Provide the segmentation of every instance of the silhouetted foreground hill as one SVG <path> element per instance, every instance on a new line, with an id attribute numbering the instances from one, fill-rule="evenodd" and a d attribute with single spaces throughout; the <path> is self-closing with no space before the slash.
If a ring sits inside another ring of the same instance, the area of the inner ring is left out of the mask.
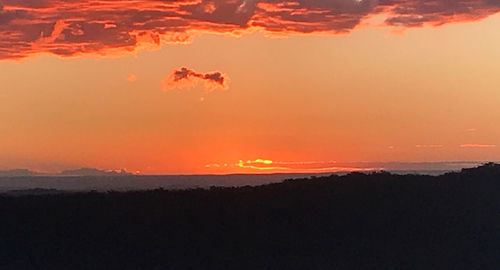
<path id="1" fill-rule="evenodd" d="M 210 190 L 129 192 L 125 193 L 90 193 L 9 197 L 0 197 L 0 269 L 468 269 L 500 269 L 500 165 L 489 164 L 482 167 L 436 177 L 410 175 L 400 176 L 383 173 L 366 175 L 357 173 L 347 175 L 294 180 L 257 187 L 227 188 L 214 188 Z"/>

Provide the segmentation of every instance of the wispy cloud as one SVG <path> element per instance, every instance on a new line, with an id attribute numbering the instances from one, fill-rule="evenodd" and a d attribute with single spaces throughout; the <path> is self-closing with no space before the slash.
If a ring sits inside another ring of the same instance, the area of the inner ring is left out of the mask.
<path id="1" fill-rule="evenodd" d="M 462 148 L 494 148 L 498 146 L 494 144 L 493 144 L 463 144 L 459 146 Z"/>
<path id="2" fill-rule="evenodd" d="M 443 148 L 443 145 L 435 144 L 427 145 L 425 144 L 421 145 L 423 144 L 419 144 L 414 146 L 417 148 L 428 148 L 430 149 Z"/>
<path id="3" fill-rule="evenodd" d="M 223 89 L 227 89 L 227 76 L 218 71 L 205 73 L 200 73 L 188 68 L 182 67 L 182 68 L 174 70 L 166 77 L 162 84 L 164 90 L 169 90 L 179 88 L 190 88 L 195 86 L 200 81 L 205 83 L 204 85 L 207 90 Z"/>
<path id="4" fill-rule="evenodd" d="M 348 33 L 360 26 L 366 20 L 376 14 L 386 16 L 385 25 L 407 28 L 412 27 L 435 26 L 456 22 L 475 21 L 485 18 L 500 11 L 500 1 L 496 0 L 404 0 L 332 0 L 328 1 L 308 0 L 231 0 L 174 0 L 168 1 L 146 0 L 76 0 L 72 1 L 52 0 L 2 0 L 0 4 L 0 59 L 21 58 L 40 53 L 50 53 L 62 56 L 72 56 L 84 54 L 110 54 L 131 51 L 145 44 L 157 45 L 170 42 L 187 42 L 197 31 L 206 31 L 224 33 L 242 33 L 250 29 L 259 29 L 266 32 L 283 33 Z"/>

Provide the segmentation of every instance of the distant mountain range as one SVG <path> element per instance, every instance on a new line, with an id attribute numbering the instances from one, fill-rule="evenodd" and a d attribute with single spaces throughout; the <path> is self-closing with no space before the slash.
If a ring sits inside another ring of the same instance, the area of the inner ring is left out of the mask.
<path id="1" fill-rule="evenodd" d="M 0 177 L 22 177 L 45 176 L 122 176 L 131 175 L 133 174 L 123 170 L 116 171 L 112 170 L 102 170 L 94 168 L 78 168 L 80 169 L 65 170 L 61 172 L 52 174 L 48 173 L 44 173 L 33 171 L 26 169 L 20 169 L 6 170 L 0 171 Z"/>
<path id="2" fill-rule="evenodd" d="M 38 174 L 38 173 L 25 169 L 15 169 L 11 170 L 8 170 L 0 171 L 0 177 L 17 177 L 30 176 L 34 176 Z"/>
<path id="3" fill-rule="evenodd" d="M 127 175 L 131 175 L 133 174 L 123 170 L 116 171 L 112 170 L 108 171 L 104 170 L 100 170 L 95 168 L 79 168 L 81 169 L 67 170 L 63 171 L 58 175 L 65 176 L 112 176 Z"/>

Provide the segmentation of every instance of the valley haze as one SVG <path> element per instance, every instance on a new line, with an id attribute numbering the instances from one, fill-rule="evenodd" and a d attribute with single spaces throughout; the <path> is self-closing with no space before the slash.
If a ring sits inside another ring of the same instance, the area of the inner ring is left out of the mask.
<path id="1" fill-rule="evenodd" d="M 215 186 L 224 187 L 256 186 L 265 184 L 278 183 L 288 179 L 326 176 L 332 174 L 343 175 L 353 171 L 349 171 L 314 173 L 271 173 L 249 174 L 228 174 L 218 175 L 214 174 L 196 175 L 147 175 L 135 174 L 122 170 L 103 170 L 92 168 L 81 168 L 62 171 L 58 173 L 43 173 L 22 169 L 4 170 L 0 172 L 0 192 L 48 190 L 70 192 L 93 191 L 124 191 L 161 189 L 180 189 L 207 188 Z M 360 172 L 369 172 L 384 171 L 399 174 L 439 175 L 449 172 L 457 171 L 482 164 L 481 162 L 469 162 L 403 163 L 398 162 L 390 163 L 358 163 Z M 374 165 L 381 166 L 388 169 L 372 170 L 363 170 L 364 167 L 369 167 Z"/>

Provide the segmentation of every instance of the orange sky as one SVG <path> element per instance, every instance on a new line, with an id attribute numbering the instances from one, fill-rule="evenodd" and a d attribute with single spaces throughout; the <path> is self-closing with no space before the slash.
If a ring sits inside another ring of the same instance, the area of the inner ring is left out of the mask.
<path id="1" fill-rule="evenodd" d="M 211 173 L 324 171 L 355 167 L 382 168 L 383 162 L 500 161 L 500 70 L 497 63 L 500 58 L 500 17 L 495 14 L 500 6 L 491 1 L 468 1 L 472 8 L 465 12 L 459 4 L 452 5 L 444 1 L 431 1 L 435 6 L 419 6 L 416 1 L 406 1 L 410 14 L 398 14 L 396 1 L 363 1 L 342 5 L 337 1 L 320 4 L 312 2 L 244 1 L 173 1 L 170 7 L 158 6 L 153 1 L 100 1 L 104 10 L 116 10 L 107 22 L 102 21 L 103 14 L 91 8 L 85 16 L 63 11 L 48 4 L 58 1 L 9 1 L 0 1 L 0 30 L 3 34 L 0 43 L 0 169 L 17 168 L 52 171 L 85 166 L 145 173 Z M 139 4 L 149 14 L 132 13 L 143 21 L 118 24 L 122 18 L 120 2 Z M 84 1 L 72 1 L 72 10 L 84 9 Z M 90 17 L 97 25 L 77 23 Z M 40 25 L 31 24 L 38 17 Z"/>

